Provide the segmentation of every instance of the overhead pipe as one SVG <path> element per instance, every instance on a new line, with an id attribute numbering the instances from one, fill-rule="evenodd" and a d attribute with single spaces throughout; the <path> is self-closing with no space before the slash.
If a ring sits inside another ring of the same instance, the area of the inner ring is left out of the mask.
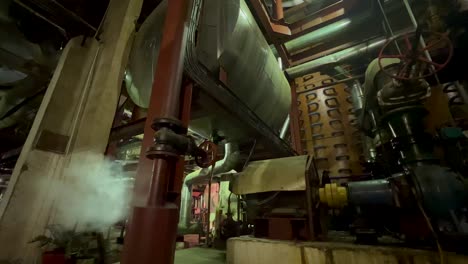
<path id="1" fill-rule="evenodd" d="M 290 125 L 290 115 L 288 115 L 286 119 L 280 132 L 280 138 L 284 140 L 286 136 L 287 132 L 288 133 Z"/>
<path id="2" fill-rule="evenodd" d="M 345 18 L 343 19 L 328 25 L 316 30 L 297 38 L 291 40 L 285 43 L 285 47 L 289 53 L 295 53 L 312 45 L 332 38 L 344 32 L 344 30 L 349 28 L 352 24 L 356 24 L 355 19 Z M 364 20 L 364 19 L 370 17 L 367 15 L 362 15 L 363 18 L 359 17 L 360 18 L 358 24 Z"/>
<path id="3" fill-rule="evenodd" d="M 368 54 L 368 53 L 375 52 L 385 44 L 389 39 L 385 37 L 379 37 L 365 43 L 359 44 L 354 46 L 320 58 L 315 60 L 310 61 L 300 65 L 287 69 L 286 72 L 290 78 L 295 78 L 303 76 L 307 74 L 312 73 L 317 71 L 321 68 L 327 66 L 335 66 L 349 61 Z M 408 33 L 413 31 L 413 29 L 408 29 L 397 32 L 396 35 Z"/>
<path id="4" fill-rule="evenodd" d="M 180 212 L 178 230 L 179 233 L 185 233 L 189 230 L 190 226 L 191 204 L 192 195 L 191 190 L 192 185 L 195 184 L 208 183 L 209 179 L 210 181 L 212 167 L 208 167 L 210 168 L 201 169 L 191 173 L 186 176 L 182 187 Z M 239 149 L 237 144 L 231 143 L 227 143 L 224 145 L 225 151 L 224 156 L 222 160 L 216 162 L 213 171 L 214 176 L 221 174 L 226 173 L 234 169 L 240 160 L 240 154 Z"/>
<path id="5" fill-rule="evenodd" d="M 348 61 L 367 54 L 367 53 L 376 51 L 377 49 L 382 47 L 385 43 L 388 38 L 381 37 L 369 42 L 357 45 L 323 57 L 318 59 L 307 62 L 291 68 L 287 69 L 286 72 L 290 78 L 295 78 L 303 76 L 307 74 L 312 73 L 317 71 L 321 68 L 325 66 L 334 66 Z"/>

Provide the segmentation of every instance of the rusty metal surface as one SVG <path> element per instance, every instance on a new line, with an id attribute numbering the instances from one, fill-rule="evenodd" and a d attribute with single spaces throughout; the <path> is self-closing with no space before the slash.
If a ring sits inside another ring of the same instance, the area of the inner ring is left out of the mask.
<path id="1" fill-rule="evenodd" d="M 341 178 L 362 174 L 362 169 L 360 163 L 361 154 L 359 150 L 360 142 L 356 141 L 355 137 L 357 132 L 356 123 L 356 117 L 354 116 L 349 88 L 344 84 L 334 84 L 334 81 L 327 76 L 316 74 L 311 74 L 300 78 L 296 78 L 297 91 L 299 92 L 319 86 L 331 85 L 330 87 L 298 94 L 300 117 L 302 123 L 301 134 L 304 150 L 310 155 L 314 156 L 317 162 L 319 171 L 329 171 L 331 177 Z"/>

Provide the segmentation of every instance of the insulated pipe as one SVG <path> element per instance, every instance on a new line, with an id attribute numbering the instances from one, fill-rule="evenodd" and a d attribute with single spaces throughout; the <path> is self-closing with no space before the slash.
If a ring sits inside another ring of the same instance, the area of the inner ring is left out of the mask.
<path id="1" fill-rule="evenodd" d="M 287 69 L 286 72 L 292 79 L 303 76 L 310 73 L 317 71 L 324 66 L 339 64 L 356 58 L 360 56 L 365 55 L 370 52 L 375 52 L 376 50 L 384 45 L 387 39 L 385 37 L 381 37 L 374 40 L 372 42 L 360 44 L 344 50 L 337 52 L 315 60 L 310 61 L 300 65 Z"/>
<path id="2" fill-rule="evenodd" d="M 286 119 L 280 132 L 280 138 L 284 140 L 289 129 L 290 125 L 290 115 L 288 115 Z"/>
<path id="3" fill-rule="evenodd" d="M 201 169 L 191 173 L 186 176 L 182 187 L 180 212 L 178 229 L 179 233 L 183 233 L 187 231 L 190 226 L 191 202 L 192 197 L 191 192 L 191 186 L 195 183 L 206 183 L 209 181 L 211 173 L 211 167 L 207 168 Z M 240 153 L 237 145 L 233 143 L 226 143 L 224 147 L 225 147 L 225 154 L 222 160 L 216 162 L 214 170 L 212 175 L 216 175 L 229 172 L 229 171 L 233 170 L 238 163 L 240 159 Z"/>
<path id="4" fill-rule="evenodd" d="M 358 58 L 356 57 L 367 55 L 372 52 L 375 52 L 385 44 L 389 40 L 385 37 L 380 37 L 370 41 L 354 46 L 350 48 L 339 51 L 315 60 L 310 61 L 300 65 L 287 69 L 286 72 L 289 76 L 292 79 L 303 76 L 310 73 L 317 71 L 322 67 L 327 66 L 332 66 L 346 62 Z M 405 30 L 397 32 L 397 35 L 411 32 L 414 30 Z"/>
<path id="5" fill-rule="evenodd" d="M 305 0 L 284 0 L 282 1 L 283 3 L 283 7 L 287 7 L 287 8 L 296 6 L 305 2 L 309 2 L 312 0 L 303 1 Z"/>

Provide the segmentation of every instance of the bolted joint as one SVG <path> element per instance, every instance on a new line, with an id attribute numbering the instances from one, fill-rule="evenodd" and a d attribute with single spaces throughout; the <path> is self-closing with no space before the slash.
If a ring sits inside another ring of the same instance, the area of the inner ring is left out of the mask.
<path id="1" fill-rule="evenodd" d="M 188 130 L 183 124 L 180 120 L 176 119 L 168 118 L 155 118 L 151 126 L 153 130 L 158 131 L 164 128 L 167 128 L 173 131 L 174 133 L 179 134 L 186 134 Z"/>
<path id="2" fill-rule="evenodd" d="M 216 157 L 216 144 L 209 142 L 205 142 L 201 145 L 197 146 L 194 139 L 191 137 L 186 135 L 186 128 L 180 125 L 178 120 L 166 118 L 158 118 L 153 121 L 152 128 L 156 130 L 154 137 L 154 144 L 146 151 L 146 156 L 151 159 L 156 159 L 177 160 L 182 155 L 190 155 L 195 157 L 198 165 L 202 167 L 207 167 L 213 164 Z"/>
<path id="3" fill-rule="evenodd" d="M 156 131 L 154 138 L 154 145 L 148 150 L 146 154 L 148 158 L 153 159 L 159 158 L 166 159 L 177 159 L 180 155 L 184 155 L 188 150 L 191 143 L 190 138 L 184 135 L 180 135 L 171 129 L 167 127 L 163 127 Z"/>

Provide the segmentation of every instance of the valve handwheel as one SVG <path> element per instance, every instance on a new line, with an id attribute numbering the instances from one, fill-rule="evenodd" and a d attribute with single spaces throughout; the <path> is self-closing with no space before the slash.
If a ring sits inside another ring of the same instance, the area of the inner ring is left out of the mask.
<path id="1" fill-rule="evenodd" d="M 216 162 L 217 152 L 217 145 L 214 143 L 210 141 L 205 141 L 198 147 L 201 149 L 205 152 L 205 155 L 195 157 L 195 161 L 197 165 L 203 168 L 207 168 L 214 164 Z"/>
<path id="2" fill-rule="evenodd" d="M 423 32 L 419 33 L 415 32 L 397 36 L 386 43 L 381 50 L 379 54 L 378 61 L 380 69 L 387 75 L 395 79 L 402 81 L 416 80 L 432 76 L 441 70 L 446 67 L 453 55 L 453 47 L 452 43 L 446 34 L 434 32 Z M 400 59 L 399 67 L 395 73 L 394 67 L 384 67 L 383 59 Z M 390 46 L 396 45 L 400 48 L 401 54 L 394 54 L 390 53 Z M 424 39 L 427 40 L 426 47 L 420 47 L 420 36 L 424 36 Z M 431 55 L 432 61 L 427 57 L 427 54 Z"/>

